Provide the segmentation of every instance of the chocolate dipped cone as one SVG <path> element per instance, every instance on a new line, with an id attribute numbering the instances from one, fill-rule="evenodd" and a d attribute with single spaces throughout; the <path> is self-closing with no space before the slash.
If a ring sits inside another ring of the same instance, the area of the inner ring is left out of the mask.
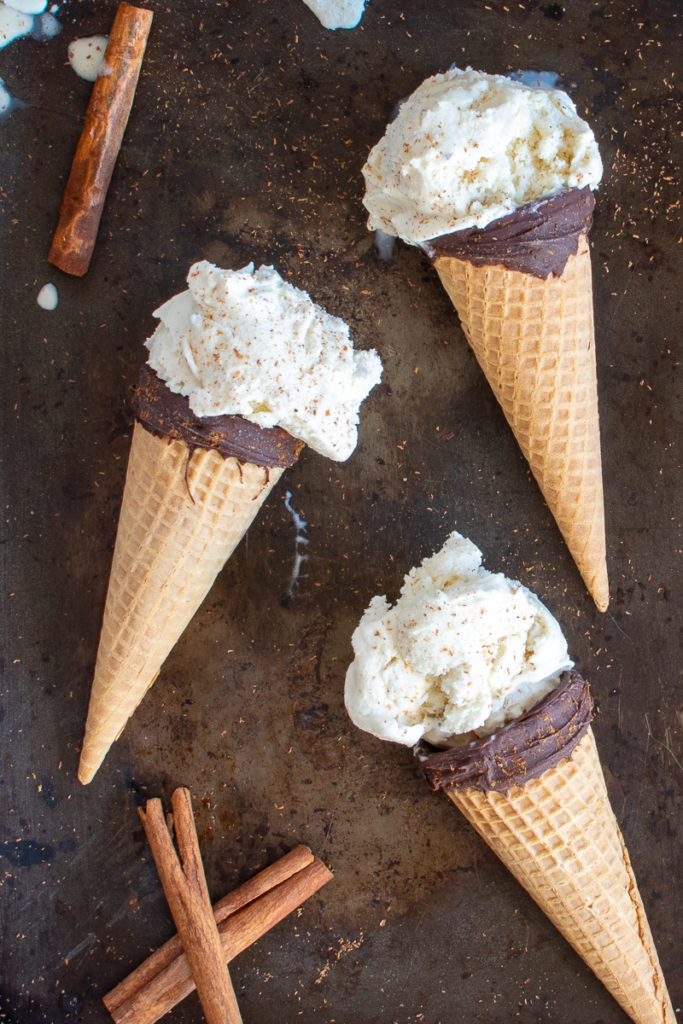
<path id="1" fill-rule="evenodd" d="M 243 458 L 227 457 L 214 448 L 196 447 L 184 440 L 156 434 L 139 422 L 135 423 L 78 774 L 81 783 L 89 783 L 112 745 L 155 679 L 165 659 L 203 601 L 218 574 L 283 471 L 284 466 L 260 465 Z M 295 459 L 302 445 L 280 431 L 291 443 L 288 459 Z M 172 416 L 164 424 L 175 433 Z"/>
<path id="2" fill-rule="evenodd" d="M 587 683 L 574 671 L 565 684 L 507 729 L 478 743 L 433 755 L 422 766 L 432 788 L 442 788 L 633 1020 L 639 1024 L 674 1024 L 675 1018 L 629 857 L 609 800 L 590 722 L 590 699 Z"/>
<path id="3" fill-rule="evenodd" d="M 573 243 L 555 236 L 556 203 L 533 204 L 534 230 L 523 229 L 522 238 L 505 236 L 506 225 L 515 215 L 497 221 L 485 229 L 459 232 L 434 241 L 434 266 L 458 313 L 466 337 L 501 406 L 598 609 L 604 612 L 609 600 L 606 560 L 604 511 L 593 316 L 591 268 L 587 230 L 573 231 Z M 588 227 L 593 200 L 588 190 L 571 190 L 589 200 Z"/>

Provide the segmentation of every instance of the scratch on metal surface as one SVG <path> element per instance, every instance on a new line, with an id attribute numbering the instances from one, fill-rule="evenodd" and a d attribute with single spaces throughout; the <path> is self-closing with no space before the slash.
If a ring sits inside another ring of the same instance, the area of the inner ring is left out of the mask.
<path id="1" fill-rule="evenodd" d="M 625 639 L 630 639 L 629 635 L 623 630 L 610 611 L 608 610 L 606 613 L 607 617 L 609 618 L 613 625 Z"/>
<path id="2" fill-rule="evenodd" d="M 629 282 L 624 290 L 618 297 L 612 308 L 611 315 L 610 325 L 607 330 L 608 335 L 611 332 L 612 328 L 616 321 L 616 313 L 622 304 L 624 299 L 629 292 L 629 289 L 631 282 Z M 637 263 L 635 261 L 628 269 L 630 277 L 634 276 L 636 270 L 640 269 Z"/>
<path id="3" fill-rule="evenodd" d="M 305 535 L 307 523 L 296 511 L 291 504 L 292 493 L 287 490 L 285 498 L 285 506 L 291 515 L 296 532 L 295 539 L 295 551 L 292 569 L 284 597 L 287 602 L 294 597 L 294 589 L 301 575 L 301 568 L 303 563 L 308 557 L 302 550 L 309 542 Z"/>
<path id="4" fill-rule="evenodd" d="M 91 851 L 86 843 L 82 843 L 70 857 L 69 865 L 71 870 L 83 859 L 91 856 Z M 125 819 L 124 819 L 109 837 L 109 842 L 110 848 L 114 848 L 117 844 L 119 839 L 125 837 L 129 831 L 129 827 Z"/>
<path id="5" fill-rule="evenodd" d="M 657 739 L 652 732 L 647 713 L 644 715 L 647 728 L 646 756 L 650 738 L 658 746 L 664 749 L 669 755 L 679 770 L 683 770 L 683 766 L 676 756 L 671 748 L 669 741 L 670 732 L 667 727 L 665 734 L 667 742 Z"/>
<path id="6" fill-rule="evenodd" d="M 65 964 L 67 964 L 81 953 L 92 946 L 96 940 L 95 934 L 91 932 L 79 943 L 70 951 L 63 958 Z"/>
<path id="7" fill-rule="evenodd" d="M 261 67 L 257 73 L 254 77 L 251 84 L 247 88 L 247 92 L 251 95 L 262 82 L 262 75 L 265 70 L 265 64 L 261 66 Z"/>

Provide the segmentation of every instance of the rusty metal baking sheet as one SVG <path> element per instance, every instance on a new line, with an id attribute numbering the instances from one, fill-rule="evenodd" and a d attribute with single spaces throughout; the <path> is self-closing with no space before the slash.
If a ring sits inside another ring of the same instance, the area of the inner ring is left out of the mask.
<path id="1" fill-rule="evenodd" d="M 117 5 L 67 0 L 53 12 L 62 32 L 43 41 L 27 36 L 0 49 L 0 78 L 18 103 L 0 123 L 3 665 L 0 801 L 0 1020 L 9 1024 L 110 1021 L 101 999 L 174 930 L 136 810 L 147 798 L 191 787 L 210 890 L 215 899 L 300 842 L 308 844 L 334 871 L 334 880 L 233 962 L 231 971 L 245 1022 L 483 1022 L 625 1022 L 619 1006 L 447 800 L 430 793 L 416 775 L 409 750 L 375 740 L 351 726 L 342 701 L 351 634 L 372 595 L 396 597 L 404 575 L 456 528 L 482 547 L 487 568 L 523 580 L 555 613 L 598 703 L 595 730 L 611 800 L 631 856 L 674 1005 L 681 1006 L 680 484 L 680 188 L 675 147 L 680 129 L 678 10 L 675 2 L 370 0 L 357 29 L 326 30 L 301 0 L 228 0 L 147 4 L 155 12 L 147 52 L 89 272 L 81 280 L 63 275 L 45 261 L 91 88 L 66 62 L 69 41 L 109 31 Z M 389 262 L 380 260 L 363 209 L 361 166 L 399 99 L 454 62 L 498 73 L 521 70 L 553 71 L 595 130 L 605 165 L 591 236 L 611 603 L 607 614 L 596 612 L 434 271 L 419 250 L 398 243 Z M 348 462 L 336 465 L 308 449 L 279 482 L 90 787 L 75 778 L 132 427 L 130 396 L 158 304 L 182 288 L 190 263 L 203 257 L 227 268 L 266 262 L 349 324 L 357 347 L 379 350 L 385 377 L 363 405 L 358 448 Z M 167 1018 L 182 1024 L 202 1020 L 200 1004 L 191 996 Z M 306 561 L 292 586 L 298 531 L 292 510 L 305 522 Z M 50 312 L 35 301 L 45 283 L 56 284 L 60 304 Z"/>

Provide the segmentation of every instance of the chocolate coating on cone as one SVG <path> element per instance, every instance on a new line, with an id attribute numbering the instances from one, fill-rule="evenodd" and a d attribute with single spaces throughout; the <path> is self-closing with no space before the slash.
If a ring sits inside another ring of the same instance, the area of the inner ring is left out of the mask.
<path id="1" fill-rule="evenodd" d="M 264 467 L 289 467 L 295 463 L 304 443 L 280 427 L 264 428 L 238 415 L 224 415 L 213 417 L 199 417 L 192 412 L 187 398 L 171 390 L 148 364 L 143 364 L 134 397 L 134 408 L 137 419 L 149 431 L 157 436 L 183 441 L 191 448 L 217 449 L 224 457 L 234 457 L 241 461 Z"/>
<path id="2" fill-rule="evenodd" d="M 592 718 L 592 703 L 588 684 L 576 670 L 565 674 L 564 682 L 518 719 L 494 734 L 466 746 L 453 748 L 433 754 L 420 762 L 419 769 L 432 789 L 473 788 L 483 792 L 494 790 L 503 793 L 537 778 L 564 759 L 571 757 L 572 752 L 587 731 Z"/>
<path id="3" fill-rule="evenodd" d="M 511 213 L 490 223 L 483 228 L 471 228 L 440 236 L 429 241 L 425 246 L 433 262 L 440 257 L 450 257 L 465 260 L 476 266 L 499 265 L 545 279 L 551 274 L 560 276 L 570 256 L 577 252 L 579 238 L 590 231 L 595 200 L 589 186 L 581 189 L 572 188 L 545 199 L 525 204 Z"/>

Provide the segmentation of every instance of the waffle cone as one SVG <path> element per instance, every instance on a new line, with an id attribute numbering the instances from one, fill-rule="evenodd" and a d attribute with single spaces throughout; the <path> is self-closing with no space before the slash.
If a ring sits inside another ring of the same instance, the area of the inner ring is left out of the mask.
<path id="1" fill-rule="evenodd" d="M 158 674 L 165 659 L 192 618 L 230 554 L 245 533 L 283 469 L 261 467 L 224 457 L 214 450 L 197 449 L 191 452 L 186 442 L 157 437 L 136 422 L 132 441 L 78 775 L 81 783 L 88 783 Z"/>
<path id="2" fill-rule="evenodd" d="M 569 759 L 546 771 L 541 777 L 505 793 L 467 788 L 446 790 L 451 799 L 630 1016 L 638 1024 L 674 1024 L 675 1018 L 625 845 L 610 804 L 592 731 L 590 727 Z"/>
<path id="3" fill-rule="evenodd" d="M 443 256 L 435 259 L 436 270 L 459 315 L 465 335 L 502 408 L 598 609 L 605 611 L 609 599 L 606 564 L 604 510 L 597 394 L 590 255 L 586 234 L 581 235 L 577 253 L 569 258 L 562 276 L 545 279 L 499 265 L 478 267 L 465 260 Z"/>

